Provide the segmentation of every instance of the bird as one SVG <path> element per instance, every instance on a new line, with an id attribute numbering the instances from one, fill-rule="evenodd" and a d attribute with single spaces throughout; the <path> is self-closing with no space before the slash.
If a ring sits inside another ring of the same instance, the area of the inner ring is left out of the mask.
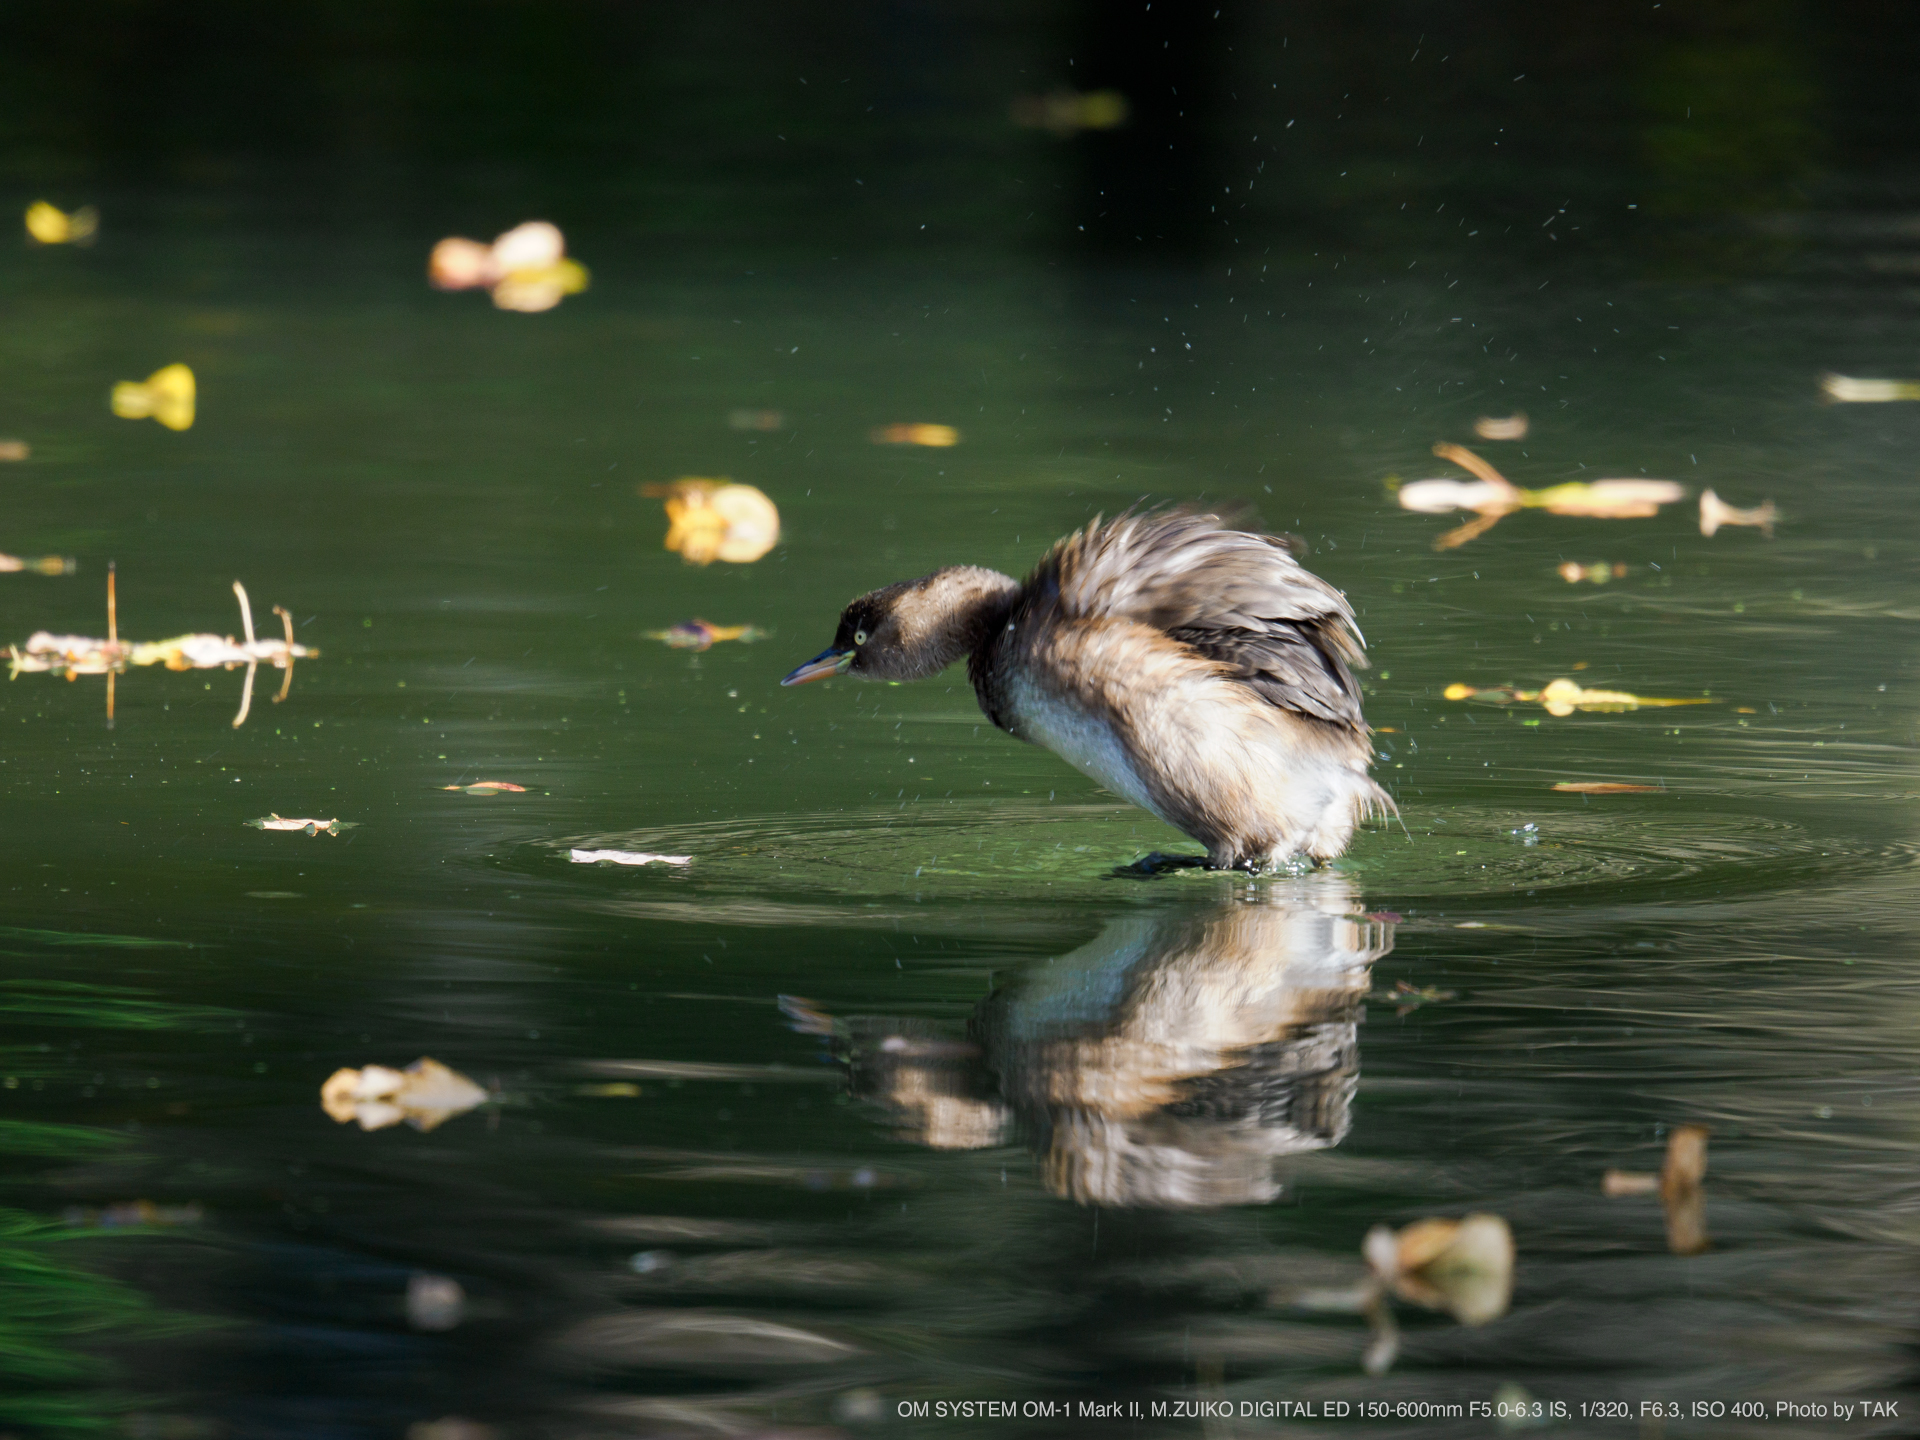
<path id="1" fill-rule="evenodd" d="M 963 657 L 982 711 L 997 728 L 1048 749 L 1107 789 L 1205 845 L 1207 867 L 1256 871 L 1328 861 L 1343 853 L 1361 822 L 1398 813 L 1390 797 L 1367 775 L 1373 749 L 1352 669 L 1367 666 L 1363 640 L 1346 596 L 1296 562 L 1282 538 L 1231 527 L 1217 515 L 1173 507 L 1100 517 L 1054 544 L 1024 582 L 990 569 L 961 564 L 869 592 L 844 607 L 832 645 L 782 679 L 787 687 L 840 675 L 892 683 L 930 678 Z"/>

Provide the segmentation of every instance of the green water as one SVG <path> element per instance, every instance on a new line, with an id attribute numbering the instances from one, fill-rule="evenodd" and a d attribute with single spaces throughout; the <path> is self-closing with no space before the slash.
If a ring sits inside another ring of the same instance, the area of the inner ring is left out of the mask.
<path id="1" fill-rule="evenodd" d="M 1364 245 L 1269 229 L 1183 257 L 1107 258 L 994 236 L 876 245 L 635 237 L 613 182 L 468 200 L 456 220 L 395 189 L 330 200 L 221 180 L 98 188 L 100 244 L 0 254 L 0 429 L 34 448 L 6 472 L 0 550 L 77 557 L 73 576 L 0 575 L 5 635 L 102 632 L 109 559 L 122 636 L 238 631 L 236 577 L 267 635 L 282 604 L 318 658 L 260 675 L 237 730 L 244 671 L 133 671 L 105 684 L 25 673 L 1 690 L 0 1049 L 0 1284 L 27 1340 L 0 1340 L 5 1425 L 176 1436 L 391 1435 L 451 1415 L 513 1435 L 1060 1432 L 1061 1420 L 903 1420 L 916 1401 L 1139 1402 L 1129 1433 L 1192 1433 L 1155 1401 L 1381 1402 L 1415 1409 L 1294 1427 L 1301 1433 L 1486 1434 L 1491 1422 L 1417 1409 L 1524 1396 L 1571 1407 L 1556 1433 L 1639 1434 L 1641 1401 L 1920 1401 L 1913 1382 L 1915 1224 L 1913 474 L 1920 406 L 1819 404 L 1819 372 L 1911 376 L 1910 281 L 1849 239 L 1872 229 L 1842 196 L 1811 222 L 1597 246 L 1570 264 L 1545 242 L 1380 230 Z M 1372 650 L 1366 710 L 1400 814 L 1321 876 L 1118 878 L 1116 866 L 1192 843 L 983 721 L 959 671 L 916 687 L 778 686 L 856 592 L 955 562 L 1022 572 L 1057 534 L 1143 498 L 1212 504 L 1305 541 L 1308 564 L 1351 596 Z M 1460 550 L 1431 548 L 1455 520 L 1399 510 L 1390 483 L 1452 472 L 1429 449 L 1517 408 L 1534 417 L 1528 439 L 1478 445 L 1518 485 L 1646 473 L 1781 511 L 1777 529 L 1700 534 L 1693 499 L 1630 522 L 1516 514 Z M 1518 1248 L 1511 1309 L 1477 1328 L 1402 1303 L 1392 1368 L 1366 1373 L 1367 1322 L 1296 1299 L 1359 1281 L 1367 1228 L 1475 1210 L 1504 1216 Z M 424 254 L 449 229 L 488 233 L 574 201 L 594 288 L 537 317 L 425 287 Z M 685 565 L 641 485 L 731 475 L 779 505 L 782 543 L 754 565 Z M 318 1101 L 332 1071 L 428 1056 L 474 1078 L 493 1099 L 428 1131 L 335 1124 Z M 1605 1169 L 1658 1170 L 1667 1132 L 1712 1126 L 1704 1254 L 1670 1254 L 1658 1198 L 1603 1198 Z M 1557 678 L 1714 705 L 1571 715 L 1442 699 L 1449 683 L 1536 689 Z M 179 360 L 199 377 L 198 422 L 180 435 L 109 413 L 108 388 Z M 693 616 L 773 633 L 690 655 L 644 635 Z M 465 1292 L 451 1329 L 408 1318 L 408 1283 L 440 1275 Z M 958 426 L 952 449 L 876 446 L 870 429 L 904 421 Z M 1826 1421 L 1681 1421 L 1664 1433 L 1823 1434 Z M 687 855 L 684 867 L 572 864 L 573 848 Z M 355 822 L 337 838 L 247 828 L 268 813 Z M 1560 579 L 1564 560 L 1627 566 L 1605 586 Z M 1655 785 L 1651 794 L 1556 794 L 1561 780 Z M 780 411 L 776 429 L 729 429 L 737 409 Z M 1581 1418 L 1596 1401 L 1628 1401 L 1631 1420 Z"/>

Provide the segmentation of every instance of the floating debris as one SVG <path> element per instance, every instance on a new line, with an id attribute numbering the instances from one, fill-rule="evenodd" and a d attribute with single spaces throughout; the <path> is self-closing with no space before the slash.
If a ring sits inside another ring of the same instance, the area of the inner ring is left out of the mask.
<path id="1" fill-rule="evenodd" d="M 1410 980 L 1400 979 L 1389 989 L 1371 991 L 1367 998 L 1373 1001 L 1394 1004 L 1397 1015 L 1403 1017 L 1423 1005 L 1440 1003 L 1458 998 L 1457 992 L 1432 986 L 1416 987 Z"/>
<path id="2" fill-rule="evenodd" d="M 960 443 L 960 432 L 953 427 L 941 424 L 903 423 L 875 427 L 869 433 L 869 440 L 875 444 L 913 445 L 935 448 L 951 447 Z"/>
<path id="3" fill-rule="evenodd" d="M 803 997 L 782 994 L 777 997 L 777 1004 L 789 1021 L 790 1028 L 797 1033 L 831 1037 L 837 1029 L 834 1016 L 821 1009 L 813 1002 Z"/>
<path id="4" fill-rule="evenodd" d="M 283 619 L 285 639 L 261 639 L 255 635 L 247 593 L 240 581 L 233 582 L 246 637 L 244 643 L 213 634 L 197 633 L 137 644 L 119 640 L 117 633 L 114 569 L 110 564 L 107 581 L 108 639 L 37 632 L 23 646 L 9 646 L 11 679 L 22 673 L 56 673 L 72 680 L 83 674 L 105 673 L 108 677 L 108 721 L 113 719 L 113 676 L 127 668 L 161 664 L 171 670 L 247 667 L 240 707 L 233 721 L 233 728 L 241 727 L 249 714 L 257 665 L 266 663 L 287 672 L 273 703 L 284 701 L 290 690 L 294 660 L 318 656 L 319 651 L 293 641 L 291 613 L 279 605 L 273 611 Z"/>
<path id="5" fill-rule="evenodd" d="M 83 674 L 104 674 L 125 668 L 133 647 L 128 642 L 75 635 L 59 635 L 39 630 L 22 645 L 9 646 L 11 679 L 22 673 L 53 673 L 72 680 Z"/>
<path id="6" fill-rule="evenodd" d="M 1529 421 L 1525 412 L 1516 412 L 1509 417 L 1494 417 L 1482 416 L 1476 419 L 1473 426 L 1475 434 L 1482 439 L 1492 441 L 1506 441 L 1524 439 L 1529 430 Z"/>
<path id="7" fill-rule="evenodd" d="M 431 1332 L 444 1332 L 456 1328 L 465 1316 L 466 1292 L 458 1282 L 450 1277 L 416 1272 L 409 1279 L 406 1296 L 406 1312 L 410 1326 L 416 1330 Z"/>
<path id="8" fill-rule="evenodd" d="M 646 638 L 661 641 L 672 648 L 705 651 L 716 643 L 735 640 L 750 643 L 768 638 L 771 632 L 751 625 L 735 626 L 718 626 L 697 618 L 660 630 L 644 632 Z"/>
<path id="9" fill-rule="evenodd" d="M 1597 584 L 1604 584 L 1613 579 L 1624 578 L 1628 572 L 1628 566 L 1620 562 L 1611 563 L 1599 562 L 1584 566 L 1577 562 L 1567 561 L 1558 566 L 1556 573 L 1568 583 L 1577 583 L 1583 580 Z"/>
<path id="10" fill-rule="evenodd" d="M 155 1227 L 168 1228 L 196 1225 L 204 1220 L 206 1211 L 199 1202 L 164 1206 L 143 1198 L 135 1201 L 118 1202 L 98 1208 L 70 1206 L 61 1217 L 67 1226 L 91 1228 Z"/>
<path id="11" fill-rule="evenodd" d="M 445 290 L 489 288 L 496 308 L 524 313 L 536 313 L 555 308 L 566 295 L 580 293 L 588 287 L 589 275 L 585 267 L 566 257 L 563 233 L 548 221 L 530 221 L 501 234 L 491 245 L 458 237 L 441 240 L 430 254 L 428 275 L 434 287 Z"/>
<path id="12" fill-rule="evenodd" d="M 1712 1245 L 1704 1226 L 1704 1179 L 1707 1169 L 1707 1143 L 1712 1131 L 1703 1125 L 1689 1124 L 1677 1127 L 1670 1133 L 1664 1165 L 1659 1175 L 1608 1169 L 1602 1179 L 1603 1194 L 1613 1198 L 1659 1193 L 1665 1210 L 1670 1251 L 1687 1256 L 1703 1252 Z"/>
<path id="13" fill-rule="evenodd" d="M 1369 1231 L 1361 1248 L 1372 1272 L 1396 1296 L 1429 1309 L 1442 1310 L 1468 1326 L 1484 1324 L 1505 1313 L 1510 1301 L 1515 1253 L 1510 1228 L 1502 1217 L 1481 1213 L 1458 1219 L 1424 1219 L 1397 1232 L 1382 1224 Z"/>
<path id="14" fill-rule="evenodd" d="M 1610 477 L 1589 482 L 1569 482 L 1537 491 L 1517 488 L 1483 459 L 1465 447 L 1443 442 L 1433 446 L 1434 455 L 1454 462 L 1478 477 L 1476 483 L 1444 478 L 1414 481 L 1398 488 L 1397 497 L 1402 508 L 1424 513 L 1444 513 L 1457 510 L 1473 510 L 1478 518 L 1440 536 L 1433 543 L 1436 550 L 1456 548 L 1484 533 L 1505 516 L 1521 509 L 1542 509 L 1557 515 L 1591 518 L 1646 518 L 1657 514 L 1661 505 L 1685 498 L 1685 488 L 1672 481 Z"/>
<path id="15" fill-rule="evenodd" d="M 1756 507 L 1742 508 L 1729 505 L 1719 499 L 1710 487 L 1700 495 L 1700 530 L 1703 536 L 1712 537 L 1721 526 L 1742 526 L 1760 528 L 1769 540 L 1773 537 L 1773 527 L 1779 515 L 1771 499 Z"/>
<path id="16" fill-rule="evenodd" d="M 161 367 L 143 382 L 121 381 L 115 385 L 111 394 L 111 405 L 115 415 L 128 419 L 152 418 L 165 427 L 177 431 L 184 431 L 193 425 L 196 413 L 196 382 L 192 371 L 186 364 L 176 363 Z"/>
<path id="17" fill-rule="evenodd" d="M 1591 795 L 1602 795 L 1640 793 L 1665 793 L 1666 787 L 1659 785 L 1651 785 L 1611 782 L 1573 781 L 1561 781 L 1554 784 L 1551 789 L 1557 792 Z"/>
<path id="18" fill-rule="evenodd" d="M 403 1121 L 422 1131 L 430 1131 L 449 1118 L 473 1108 L 488 1099 L 488 1092 L 471 1080 L 431 1058 L 423 1057 L 401 1071 L 373 1064 L 358 1070 L 343 1067 L 330 1076 L 321 1088 L 321 1107 L 338 1123 L 357 1122 L 364 1131 L 378 1130 Z"/>
<path id="19" fill-rule="evenodd" d="M 786 419 L 782 411 L 771 409 L 758 409 L 738 408 L 728 412 L 727 423 L 729 428 L 738 431 L 777 431 L 786 427 Z"/>
<path id="20" fill-rule="evenodd" d="M 271 831 L 297 831 L 313 837 L 319 834 L 337 835 L 344 829 L 357 827 L 360 823 L 335 819 L 322 820 L 307 818 L 287 818 L 271 812 L 267 817 L 248 820 L 242 823 L 255 828 Z"/>
<path id="21" fill-rule="evenodd" d="M 1570 680 L 1560 677 L 1538 691 L 1524 690 L 1506 686 L 1477 687 L 1457 682 L 1446 687 L 1442 696 L 1451 701 L 1470 700 L 1495 704 L 1538 703 L 1554 716 L 1563 717 L 1577 711 L 1617 712 L 1637 709 L 1722 703 L 1714 697 L 1687 697 L 1679 698 L 1643 696 L 1621 691 L 1583 688 Z"/>
<path id="22" fill-rule="evenodd" d="M 51 576 L 75 574 L 77 563 L 72 557 L 49 556 L 26 558 L 0 553 L 0 573 L 13 573 L 26 571 Z"/>
<path id="23" fill-rule="evenodd" d="M 1083 131 L 1112 129 L 1124 125 L 1129 113 L 1128 101 L 1122 93 L 1112 90 L 1087 92 L 1059 89 L 1046 94 L 1016 97 L 1010 104 L 1009 113 L 1012 123 L 1022 128 L 1043 129 L 1063 139 Z"/>
<path id="24" fill-rule="evenodd" d="M 439 788 L 448 791 L 463 791 L 467 794 L 478 796 L 496 795 L 503 792 L 525 793 L 526 787 L 509 782 L 499 781 L 479 781 L 463 785 L 447 785 Z"/>
<path id="25" fill-rule="evenodd" d="M 573 863 L 590 864 L 612 864 L 630 866 L 642 866 L 657 863 L 683 867 L 691 864 L 693 857 L 643 852 L 632 852 L 609 849 L 584 849 L 574 848 L 569 850 L 569 858 Z"/>
<path id="26" fill-rule="evenodd" d="M 95 206 L 82 206 L 69 214 L 41 199 L 29 206 L 24 215 L 24 222 L 27 234 L 34 242 L 44 245 L 71 243 L 84 245 L 90 243 L 98 232 L 99 212 Z"/>
<path id="27" fill-rule="evenodd" d="M 0 462 L 19 462 L 27 460 L 31 453 L 31 448 L 27 441 L 10 440 L 0 440 Z"/>
<path id="28" fill-rule="evenodd" d="M 408 1427 L 404 1440 L 499 1440 L 499 1431 L 487 1425 L 456 1416 L 445 1416 L 435 1420 L 415 1422 Z"/>
<path id="29" fill-rule="evenodd" d="M 753 486 L 735 483 L 725 478 L 683 477 L 665 485 L 643 485 L 640 494 L 664 500 L 670 527 L 663 545 L 681 554 L 690 563 L 703 566 L 717 559 L 731 563 L 752 563 L 768 553 L 779 540 L 779 513 L 770 498 Z"/>
<path id="30" fill-rule="evenodd" d="M 1875 403 L 1920 400 L 1920 382 L 1883 379 L 1856 378 L 1833 373 L 1827 373 L 1821 376 L 1820 385 L 1824 400 L 1841 403 Z"/>

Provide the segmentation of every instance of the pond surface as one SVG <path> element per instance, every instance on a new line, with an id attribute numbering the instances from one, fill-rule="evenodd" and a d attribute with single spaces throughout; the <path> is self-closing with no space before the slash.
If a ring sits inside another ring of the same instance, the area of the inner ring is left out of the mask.
<path id="1" fill-rule="evenodd" d="M 0 574 L 5 633 L 102 633 L 109 559 L 122 637 L 239 631 L 230 582 L 244 580 L 263 635 L 281 605 L 315 658 L 259 674 L 237 729 L 246 671 L 141 669 L 74 681 L 23 673 L 0 692 L 9 859 L 0 883 L 7 1422 L 25 1431 L 109 1423 L 149 1436 L 768 1435 L 923 1431 L 897 1408 L 924 1401 L 1121 1402 L 1129 1433 L 1192 1433 L 1155 1402 L 1386 1402 L 1367 1434 L 1487 1434 L 1452 1405 L 1563 1403 L 1557 1434 L 1832 1434 L 1831 1421 L 1774 1415 L 1775 1401 L 1914 1404 L 1920 1083 L 1911 936 L 1916 910 L 1913 470 L 1920 406 L 1819 404 L 1819 373 L 1910 374 L 1911 284 L 1862 260 L 1844 209 L 1759 266 L 1577 266 L 1464 238 L 1338 251 L 1303 240 L 1177 263 L 1028 252 L 635 248 L 611 225 L 569 229 L 595 284 L 545 316 L 508 315 L 419 279 L 439 220 L 309 224 L 295 199 L 218 189 L 104 193 L 101 244 L 3 255 L 5 429 L 22 437 L 0 549 L 75 556 L 74 575 Z M 1303 542 L 1309 565 L 1352 597 L 1371 648 L 1366 710 L 1400 815 L 1317 875 L 1115 874 L 1142 855 L 1192 843 L 984 722 L 959 670 L 916 686 L 777 686 L 863 589 L 962 561 L 1023 573 L 1057 535 L 1144 498 L 1212 505 Z M 1399 1301 L 1394 1355 L 1351 1304 L 1369 1228 L 1480 1211 L 1504 1217 L 1518 1249 L 1510 1307 L 1484 1325 Z M 1434 441 L 1470 442 L 1519 485 L 1641 474 L 1683 482 L 1688 500 L 1627 522 L 1519 512 L 1460 549 L 1432 548 L 1454 519 L 1400 509 L 1395 484 L 1447 473 Z M 658 483 L 730 475 L 778 504 L 782 542 L 756 564 L 692 566 L 667 549 Z M 489 1097 L 429 1128 L 335 1123 L 319 1100 L 333 1071 L 431 1056 Z M 1673 1254 L 1661 1198 L 1603 1196 L 1606 1170 L 1659 1171 L 1670 1132 L 1711 1126 L 1702 1250 Z M 198 374 L 198 421 L 179 434 L 109 413 L 108 386 L 178 360 Z M 1705 704 L 1551 715 L 1537 704 L 1444 699 L 1448 685 L 1534 689 L 1556 680 Z M 1700 533 L 1694 490 L 1779 507 L 1778 527 Z M 1640 1402 L 1765 1402 L 1767 1422 L 1645 1420 Z M 646 636 L 691 617 L 770 632 L 695 653 Z M 876 425 L 954 425 L 952 448 L 872 444 Z M 1059 1433 L 1063 1420 L 939 1421 L 940 1433 Z M 352 821 L 337 837 L 248 828 L 267 815 Z M 1526 439 L 1475 442 L 1477 416 L 1531 413 Z M 578 850 L 650 852 L 686 863 L 578 864 Z M 1603 584 L 1561 578 L 1566 561 L 1624 567 Z M 1209 1436 L 1275 1428 L 1258 1416 L 1205 1422 Z M 1845 1434 L 1902 1434 L 1902 1421 L 1858 1415 Z M 1652 787 L 1614 795 L 1555 792 L 1561 781 Z"/>

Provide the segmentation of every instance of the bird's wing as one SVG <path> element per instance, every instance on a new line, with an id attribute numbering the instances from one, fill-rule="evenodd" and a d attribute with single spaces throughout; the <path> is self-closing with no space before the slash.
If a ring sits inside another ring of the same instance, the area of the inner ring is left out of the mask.
<path id="1" fill-rule="evenodd" d="M 1226 528 L 1217 516 L 1177 510 L 1123 515 L 1108 523 L 1098 521 L 1061 541 L 1042 559 L 1026 589 L 1033 601 L 1054 604 L 1066 618 L 1120 618 L 1151 625 L 1226 669 L 1272 705 L 1329 722 L 1364 730 L 1357 688 L 1349 667 L 1367 664 L 1351 607 L 1341 593 L 1300 566 L 1275 538 Z"/>

